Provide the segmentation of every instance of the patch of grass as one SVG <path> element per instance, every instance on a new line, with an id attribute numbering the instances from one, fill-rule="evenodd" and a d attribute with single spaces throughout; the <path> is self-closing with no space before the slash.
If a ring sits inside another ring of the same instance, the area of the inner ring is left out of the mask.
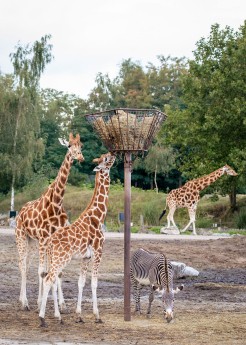
<path id="1" fill-rule="evenodd" d="M 198 204 L 196 220 L 196 228 L 212 228 L 212 224 L 216 223 L 223 228 L 225 227 L 245 229 L 246 225 L 246 195 L 237 195 L 237 202 L 239 211 L 232 213 L 230 209 L 229 198 L 220 196 L 217 201 L 211 201 L 209 195 L 204 195 Z M 144 225 L 154 232 L 159 233 L 160 228 L 168 222 L 166 218 L 168 211 L 159 224 L 159 217 L 165 207 L 166 194 L 161 192 L 157 194 L 154 190 L 143 190 L 132 187 L 131 192 L 131 221 L 133 224 L 132 232 L 137 232 L 140 228 L 140 216 L 143 216 Z M 94 189 L 91 184 L 78 187 L 67 184 L 64 199 L 64 207 L 69 216 L 70 221 L 74 221 L 86 207 L 90 201 L 93 194 Z M 111 184 L 110 188 L 107 217 L 105 223 L 109 231 L 119 231 L 118 214 L 124 211 L 124 186 L 117 182 Z M 24 191 L 16 193 L 15 200 L 15 208 L 18 212 L 26 202 L 32 200 L 37 199 L 48 186 L 38 181 L 33 186 L 29 185 Z M 175 222 L 180 230 L 187 225 L 189 218 L 187 209 L 183 208 L 175 210 L 174 218 Z M 10 194 L 7 197 L 1 196 L 0 201 L 0 213 L 7 213 L 10 208 Z M 189 230 L 186 234 L 190 234 Z"/>
<path id="2" fill-rule="evenodd" d="M 229 230 L 228 233 L 231 235 L 239 235 L 246 236 L 246 230 L 236 229 L 231 229 L 233 230 Z"/>

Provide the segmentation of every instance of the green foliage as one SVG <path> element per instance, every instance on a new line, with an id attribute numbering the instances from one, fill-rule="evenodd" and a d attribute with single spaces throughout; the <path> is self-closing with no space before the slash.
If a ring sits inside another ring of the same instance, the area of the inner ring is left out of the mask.
<path id="1" fill-rule="evenodd" d="M 214 202 L 219 200 L 219 198 L 218 193 L 212 193 L 214 194 L 210 196 L 210 200 Z"/>
<path id="2" fill-rule="evenodd" d="M 41 75 L 45 68 L 46 64 L 50 62 L 52 58 L 51 52 L 52 46 L 48 43 L 50 36 L 46 35 L 32 45 L 21 46 L 19 43 L 14 53 L 10 54 L 11 61 L 14 68 L 14 75 L 10 78 L 0 76 L 1 91 L 0 112 L 1 116 L 0 145 L 1 149 L 0 154 L 0 158 L 4 163 L 1 173 L 4 183 L 3 191 L 9 190 L 19 185 L 24 185 L 31 176 L 33 172 L 33 163 L 41 158 L 44 152 L 44 145 L 39 135 L 40 124 L 39 83 Z"/>
<path id="3" fill-rule="evenodd" d="M 241 209 L 238 215 L 236 220 L 236 224 L 238 229 L 246 229 L 246 207 L 245 207 Z"/>
<path id="4" fill-rule="evenodd" d="M 211 228 L 213 223 L 214 222 L 210 219 L 202 218 L 198 218 L 196 221 L 196 228 Z"/>
<path id="5" fill-rule="evenodd" d="M 245 184 L 246 180 L 245 150 L 246 142 L 246 124 L 245 120 L 246 114 L 245 102 L 246 96 L 245 84 L 246 80 L 245 64 L 246 34 L 245 23 L 236 34 L 229 26 L 222 30 L 217 24 L 212 26 L 210 35 L 207 39 L 203 38 L 197 42 L 197 48 L 194 53 L 195 59 L 189 61 L 189 73 L 183 76 L 183 97 L 186 107 L 183 111 L 170 109 L 168 124 L 171 135 L 167 138 L 173 145 L 178 145 L 181 163 L 180 168 L 189 179 L 204 175 L 211 172 L 227 163 L 233 167 L 239 174 L 238 178 L 222 179 L 215 183 L 222 190 L 232 195 L 236 193 L 237 184 Z M 235 202 L 235 197 L 230 200 Z"/>
<path id="6" fill-rule="evenodd" d="M 156 202 L 150 200 L 148 204 L 145 205 L 143 209 L 144 223 L 148 225 L 158 225 L 159 223 L 159 219 L 160 213 L 157 207 L 156 206 Z"/>

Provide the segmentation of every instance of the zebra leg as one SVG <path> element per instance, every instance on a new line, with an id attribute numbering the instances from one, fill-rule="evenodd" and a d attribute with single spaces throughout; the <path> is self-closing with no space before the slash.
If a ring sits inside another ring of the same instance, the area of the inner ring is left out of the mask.
<path id="1" fill-rule="evenodd" d="M 134 292 L 135 308 L 135 314 L 139 315 L 141 314 L 140 303 L 140 293 L 141 287 L 137 280 L 136 281 L 135 277 L 131 277 L 131 281 L 133 288 Z"/>
<path id="2" fill-rule="evenodd" d="M 154 289 L 152 286 L 151 289 L 149 296 L 149 303 L 147 311 L 147 317 L 150 318 L 151 316 L 151 306 L 154 299 Z"/>

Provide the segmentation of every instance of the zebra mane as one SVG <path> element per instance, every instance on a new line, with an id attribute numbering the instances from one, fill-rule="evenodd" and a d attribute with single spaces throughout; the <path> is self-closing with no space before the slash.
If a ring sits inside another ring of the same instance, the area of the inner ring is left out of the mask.
<path id="1" fill-rule="evenodd" d="M 162 254 L 162 255 L 164 259 L 164 266 L 165 272 L 167 279 L 167 290 L 168 294 L 170 292 L 169 279 L 169 273 L 168 264 L 168 260 L 164 254 Z"/>

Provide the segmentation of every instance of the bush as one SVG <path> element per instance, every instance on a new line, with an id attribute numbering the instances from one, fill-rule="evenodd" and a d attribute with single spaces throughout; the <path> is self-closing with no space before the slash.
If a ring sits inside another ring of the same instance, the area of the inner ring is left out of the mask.
<path id="1" fill-rule="evenodd" d="M 144 206 L 143 213 L 144 219 L 144 223 L 150 225 L 159 225 L 159 219 L 160 213 L 159 209 L 156 204 L 156 202 L 151 202 L 151 201 L 146 205 Z"/>
<path id="2" fill-rule="evenodd" d="M 199 228 L 210 228 L 212 227 L 212 223 L 213 223 L 211 219 L 201 218 L 202 219 L 197 219 L 196 222 L 196 227 Z"/>
<path id="3" fill-rule="evenodd" d="M 239 213 L 236 220 L 236 224 L 238 229 L 246 229 L 246 208 L 242 208 Z"/>

